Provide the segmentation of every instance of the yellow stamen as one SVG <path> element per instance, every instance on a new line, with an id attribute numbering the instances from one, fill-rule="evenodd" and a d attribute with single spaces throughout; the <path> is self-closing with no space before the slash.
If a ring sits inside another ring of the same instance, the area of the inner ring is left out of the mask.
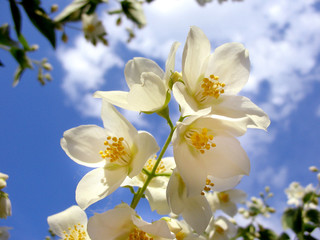
<path id="1" fill-rule="evenodd" d="M 64 237 L 63 239 L 66 240 L 84 240 L 88 237 L 83 225 L 79 223 L 79 224 L 73 226 L 73 228 L 69 227 L 68 230 L 69 230 L 69 234 L 68 235 L 66 231 L 63 231 Z"/>
<path id="2" fill-rule="evenodd" d="M 218 197 L 220 201 L 226 203 L 230 201 L 230 199 L 228 193 L 223 192 L 219 192 L 221 193 L 218 193 Z"/>
<path id="3" fill-rule="evenodd" d="M 99 153 L 103 159 L 108 159 L 111 163 L 123 158 L 128 154 L 125 147 L 125 142 L 123 137 L 120 137 L 120 138 L 108 136 L 106 142 L 105 140 L 104 144 L 106 147 L 107 148 L 103 151 L 99 151 Z"/>
<path id="4" fill-rule="evenodd" d="M 213 147 L 216 147 L 216 144 L 212 142 L 214 138 L 214 136 L 212 135 L 208 135 L 208 130 L 207 128 L 203 128 L 202 127 L 201 132 L 196 130 L 192 130 L 188 132 L 187 131 L 186 137 L 190 142 L 192 146 L 199 150 L 201 154 L 205 153 L 206 150 L 210 150 L 212 146 Z"/>
<path id="5" fill-rule="evenodd" d="M 206 180 L 206 184 L 202 192 L 201 191 L 201 195 L 205 195 L 205 192 L 207 192 L 211 191 L 214 185 L 213 181 L 212 183 L 211 180 L 207 178 Z"/>
<path id="6" fill-rule="evenodd" d="M 181 231 L 177 233 L 176 236 L 176 240 L 181 240 L 185 239 L 186 235 L 184 232 Z"/>
<path id="7" fill-rule="evenodd" d="M 135 228 L 129 235 L 128 240 L 154 240 L 154 238 L 149 236 L 147 233 L 137 228 Z"/>
<path id="8" fill-rule="evenodd" d="M 154 166 L 156 162 L 155 158 L 157 157 L 155 155 L 154 159 L 149 159 L 144 166 L 144 167 L 147 171 L 151 172 L 154 167 Z M 155 173 L 157 174 L 162 173 L 166 171 L 166 168 L 164 164 L 162 163 L 164 162 L 160 162 L 160 163 L 157 168 Z"/>
<path id="9" fill-rule="evenodd" d="M 95 28 L 96 27 L 92 24 L 88 24 L 86 28 L 87 31 L 92 33 L 93 31 L 94 33 Z"/>
<path id="10" fill-rule="evenodd" d="M 202 97 L 210 96 L 215 98 L 218 99 L 220 95 L 224 93 L 224 91 L 225 83 L 222 83 L 219 81 L 219 77 L 212 74 L 211 76 L 210 74 L 210 79 L 208 78 L 203 78 L 201 86 L 202 90 L 203 88 Z"/>

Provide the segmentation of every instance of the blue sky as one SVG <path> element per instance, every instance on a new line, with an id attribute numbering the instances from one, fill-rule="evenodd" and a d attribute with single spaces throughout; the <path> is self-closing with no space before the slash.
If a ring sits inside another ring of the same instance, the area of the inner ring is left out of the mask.
<path id="1" fill-rule="evenodd" d="M 319 143 L 320 127 L 320 79 L 319 75 L 320 25 L 319 0 L 299 0 L 294 2 L 286 0 L 227 2 L 220 5 L 216 2 L 210 3 L 203 7 L 198 6 L 194 0 L 157 0 L 144 8 L 148 23 L 144 29 L 136 31 L 137 37 L 128 46 L 126 42 L 127 36 L 123 27 L 119 28 L 115 27 L 115 19 L 110 17 L 99 7 L 100 14 L 109 34 L 110 47 L 99 46 L 95 48 L 86 42 L 80 32 L 70 29 L 66 32 L 70 34 L 68 44 L 59 43 L 57 50 L 53 51 L 44 38 L 33 29 L 28 21 L 24 21 L 22 30 L 30 44 L 38 43 L 41 50 L 29 56 L 36 59 L 47 57 L 54 67 L 52 82 L 43 87 L 36 81 L 36 71 L 27 71 L 18 86 L 14 88 L 11 85 L 16 64 L 5 51 L 0 50 L 0 58 L 5 65 L 0 71 L 0 129 L 1 135 L 0 142 L 1 160 L 0 171 L 10 176 L 6 190 L 12 202 L 13 215 L 6 220 L 0 220 L 0 226 L 10 226 L 12 239 L 45 239 L 48 227 L 46 218 L 75 204 L 74 192 L 78 182 L 89 169 L 78 165 L 68 158 L 60 146 L 60 139 L 66 130 L 84 124 L 94 124 L 101 125 L 99 101 L 90 96 L 97 90 L 112 90 L 127 89 L 123 72 L 125 63 L 133 57 L 141 56 L 151 58 L 163 67 L 173 41 L 180 41 L 182 44 L 177 54 L 176 68 L 181 71 L 181 58 L 184 41 L 191 25 L 199 26 L 210 39 L 213 49 L 222 43 L 236 41 L 243 43 L 249 50 L 252 68 L 249 82 L 241 94 L 250 98 L 268 113 L 272 122 L 267 133 L 251 129 L 240 141 L 251 159 L 251 173 L 249 177 L 245 177 L 237 188 L 247 191 L 249 195 L 258 195 L 267 184 L 276 195 L 271 202 L 277 209 L 283 207 L 286 200 L 283 190 L 293 181 L 298 181 L 303 185 L 314 182 L 316 177 L 307 170 L 310 165 L 320 166 L 320 152 Z M 131 112 L 122 112 L 138 129 L 150 131 L 157 139 L 160 145 L 164 143 L 166 126 L 164 121 L 157 117 L 141 115 Z M 131 202 L 130 194 L 125 190 L 119 190 L 107 198 L 89 208 L 88 215 L 95 211 L 104 211 L 123 201 Z M 141 204 L 136 211 L 149 221 L 154 218 L 147 205 Z M 0 23 L 8 22 L 9 17 L 6 13 L 0 16 Z M 8 9 L 7 1 L 0 1 L 0 9 Z M 177 116 L 177 107 L 172 107 L 171 112 L 172 116 Z M 62 7 L 66 1 L 60 1 Z"/>

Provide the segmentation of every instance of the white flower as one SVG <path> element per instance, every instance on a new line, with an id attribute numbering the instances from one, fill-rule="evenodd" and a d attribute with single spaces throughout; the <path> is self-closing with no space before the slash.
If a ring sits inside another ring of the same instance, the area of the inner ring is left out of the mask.
<path id="1" fill-rule="evenodd" d="M 0 240 L 8 240 L 10 236 L 10 235 L 8 231 L 8 230 L 12 228 L 6 227 L 0 227 Z"/>
<path id="2" fill-rule="evenodd" d="M 168 157 L 162 159 L 159 165 L 156 170 L 156 174 L 162 175 L 163 176 L 158 176 L 152 179 L 149 184 L 145 192 L 146 197 L 148 200 L 152 211 L 156 210 L 158 214 L 163 215 L 169 214 L 170 212 L 167 202 L 166 193 L 166 189 L 168 184 L 169 178 L 172 173 L 172 171 L 175 167 L 175 163 L 173 157 Z M 133 177 L 132 179 L 127 177 L 121 186 L 133 186 L 142 187 L 147 179 L 147 175 L 141 171 L 137 176 Z M 144 169 L 151 173 L 153 168 L 156 161 L 155 159 L 150 159 L 145 163 Z"/>
<path id="3" fill-rule="evenodd" d="M 245 192 L 237 189 L 233 189 L 229 190 L 220 192 L 217 192 L 206 194 L 206 196 L 211 207 L 213 211 L 220 209 L 228 215 L 232 217 L 236 215 L 238 209 L 237 208 L 237 203 L 240 203 L 246 199 L 247 195 Z"/>
<path id="4" fill-rule="evenodd" d="M 210 206 L 205 197 L 199 193 L 199 195 L 187 197 L 187 190 L 184 182 L 177 170 L 174 170 L 170 178 L 167 189 L 167 195 L 168 203 L 172 212 L 177 215 L 181 214 L 183 218 L 197 233 L 202 234 L 208 225 L 210 220 L 212 216 L 212 212 Z"/>
<path id="5" fill-rule="evenodd" d="M 81 18 L 82 18 L 83 29 L 85 37 L 85 38 L 93 44 L 96 45 L 99 41 L 105 44 L 107 44 L 106 39 L 105 41 L 104 37 L 106 34 L 105 28 L 104 27 L 101 21 L 98 20 L 98 17 L 96 13 L 94 13 L 89 15 L 85 14 L 82 14 Z"/>
<path id="6" fill-rule="evenodd" d="M 96 213 L 89 219 L 88 226 L 88 232 L 91 238 L 95 240 L 118 240 L 122 239 L 126 240 L 143 239 L 148 240 L 152 239 L 159 240 L 170 239 L 174 239 L 174 234 L 170 232 L 170 230 L 165 220 L 159 220 L 152 223 L 146 222 L 139 217 L 134 210 L 124 203 L 122 203 L 114 208 L 105 212 L 100 214 Z"/>
<path id="7" fill-rule="evenodd" d="M 269 211 L 270 209 L 271 208 L 267 207 L 261 198 L 251 197 L 251 201 L 249 201 L 246 203 L 247 207 L 249 210 L 249 212 L 245 212 L 244 215 L 244 217 L 254 217 L 258 215 L 259 214 L 261 214 L 266 217 L 270 217 Z"/>
<path id="8" fill-rule="evenodd" d="M 6 219 L 7 217 L 12 215 L 11 201 L 10 200 L 7 193 L 0 191 L 0 218 L 4 218 Z"/>
<path id="9" fill-rule="evenodd" d="M 47 218 L 47 221 L 52 232 L 63 239 L 70 240 L 90 240 L 87 231 L 87 217 L 85 212 L 78 206 L 75 205 L 59 213 L 52 215 Z"/>
<path id="10" fill-rule="evenodd" d="M 226 218 L 222 216 L 219 216 L 219 217 L 211 221 L 211 222 L 207 230 L 206 231 L 209 235 L 208 240 L 228 240 L 235 236 L 237 232 L 237 227 Z"/>
<path id="11" fill-rule="evenodd" d="M 0 190 L 7 186 L 6 180 L 7 180 L 9 176 L 6 174 L 0 172 Z"/>
<path id="12" fill-rule="evenodd" d="M 152 135 L 144 131 L 137 131 L 112 105 L 103 100 L 101 117 L 102 117 L 104 128 L 94 125 L 83 125 L 66 131 L 61 141 L 61 146 L 68 156 L 74 161 L 82 165 L 90 167 L 98 167 L 85 175 L 80 181 L 76 190 L 76 200 L 79 206 L 84 209 L 90 205 L 110 194 L 118 188 L 124 180 L 126 176 L 133 177 L 141 171 L 146 161 L 158 151 L 159 147 Z"/>
<path id="13" fill-rule="evenodd" d="M 129 88 L 129 92 L 119 91 L 97 91 L 94 95 L 94 97 L 99 97 L 105 99 L 111 103 L 122 108 L 129 110 L 143 112 L 155 112 L 161 110 L 166 107 L 170 99 L 170 94 L 169 83 L 175 64 L 175 53 L 180 43 L 175 42 L 172 46 L 166 65 L 166 73 L 153 61 L 149 59 L 139 57 L 131 60 L 126 64 L 124 72 L 127 84 Z"/>
<path id="14" fill-rule="evenodd" d="M 206 179 L 210 176 L 221 179 L 231 178 L 240 175 L 248 175 L 250 170 L 250 162 L 246 153 L 240 144 L 236 137 L 243 135 L 246 131 L 249 119 L 243 118 L 233 119 L 215 115 L 207 115 L 203 116 L 192 116 L 177 124 L 177 127 L 173 135 L 173 148 L 174 156 L 178 170 L 187 187 L 189 196 L 194 196 L 198 195 L 206 185 Z"/>
<path id="15" fill-rule="evenodd" d="M 173 93 L 177 101 L 181 107 L 182 116 L 192 115 L 204 109 L 211 111 L 211 113 L 236 118 L 248 116 L 251 120 L 248 127 L 266 129 L 271 122 L 265 112 L 258 107 L 247 98 L 235 95 L 241 90 L 248 80 L 250 68 L 249 54 L 242 44 L 238 43 L 228 43 L 219 47 L 210 55 L 210 42 L 203 32 L 198 27 L 192 26 L 189 32 L 184 49 L 182 63 L 182 78 L 183 82 L 176 82 L 173 87 Z"/>
<path id="16" fill-rule="evenodd" d="M 285 189 L 285 192 L 288 198 L 287 203 L 289 205 L 293 205 L 297 206 L 301 205 L 302 201 L 303 196 L 304 198 L 305 193 L 305 189 L 297 182 L 292 182 L 289 186 L 289 188 Z"/>

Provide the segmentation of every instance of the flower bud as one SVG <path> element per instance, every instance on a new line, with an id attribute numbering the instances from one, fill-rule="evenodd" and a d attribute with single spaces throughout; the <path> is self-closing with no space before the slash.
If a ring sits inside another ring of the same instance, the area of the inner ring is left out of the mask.
<path id="1" fill-rule="evenodd" d="M 53 13 L 57 11 L 58 9 L 58 5 L 57 4 L 53 4 L 51 7 L 50 11 L 52 12 L 50 13 Z"/>
<path id="2" fill-rule="evenodd" d="M 30 46 L 30 51 L 35 51 L 39 49 L 39 45 L 35 44 L 34 44 Z"/>
<path id="3" fill-rule="evenodd" d="M 265 187 L 265 192 L 268 193 L 270 192 L 270 187 L 268 186 Z"/>
<path id="4" fill-rule="evenodd" d="M 317 167 L 315 166 L 310 166 L 309 169 L 311 172 L 318 172 L 319 171 Z"/>
<path id="5" fill-rule="evenodd" d="M 0 190 L 7 186 L 6 180 L 8 179 L 8 175 L 0 172 Z"/>
<path id="6" fill-rule="evenodd" d="M 8 199 L 8 194 L 4 193 L 5 192 L 0 191 L 0 218 L 7 218 L 7 216 L 11 216 L 12 214 L 11 206 L 11 202 L 9 198 Z"/>
<path id="7" fill-rule="evenodd" d="M 49 63 L 47 62 L 42 65 L 45 70 L 50 71 L 53 69 L 52 65 Z"/>
<path id="8" fill-rule="evenodd" d="M 318 181 L 320 182 L 320 173 L 318 173 L 317 176 Z"/>

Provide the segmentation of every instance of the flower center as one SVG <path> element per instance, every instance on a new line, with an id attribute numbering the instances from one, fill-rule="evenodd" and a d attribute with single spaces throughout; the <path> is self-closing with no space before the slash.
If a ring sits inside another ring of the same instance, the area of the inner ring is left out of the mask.
<path id="1" fill-rule="evenodd" d="M 129 155 L 128 147 L 126 142 L 123 137 L 118 137 L 120 138 L 108 136 L 106 142 L 105 140 L 104 144 L 106 148 L 103 152 L 102 150 L 99 152 L 102 158 L 107 160 L 108 162 L 113 163 L 117 162 L 120 163 L 126 164 L 128 163 Z"/>
<path id="2" fill-rule="evenodd" d="M 87 27 L 87 31 L 91 33 L 94 32 L 95 28 L 96 27 L 92 24 L 88 24 Z"/>
<path id="3" fill-rule="evenodd" d="M 62 232 L 64 233 L 64 240 L 86 240 L 88 236 L 85 230 L 83 225 L 79 223 L 79 224 L 73 226 L 73 228 L 69 227 L 68 230 L 69 230 L 69 234 L 68 235 L 66 231 Z"/>
<path id="4" fill-rule="evenodd" d="M 201 132 L 198 130 L 191 130 L 186 133 L 186 138 L 189 143 L 195 148 L 200 151 L 201 154 L 205 153 L 205 151 L 210 149 L 212 147 L 216 147 L 216 144 L 212 141 L 214 137 L 212 136 L 214 135 L 208 135 L 208 130 L 207 128 L 203 128 L 202 127 Z"/>
<path id="5" fill-rule="evenodd" d="M 176 234 L 176 238 L 177 240 L 181 240 L 185 239 L 186 235 L 184 232 L 181 231 Z"/>
<path id="6" fill-rule="evenodd" d="M 154 159 L 149 159 L 144 166 L 144 167 L 147 171 L 151 172 L 154 167 L 154 166 L 156 162 L 155 158 L 157 157 L 155 155 Z M 157 174 L 162 173 L 166 171 L 166 168 L 164 164 L 162 163 L 164 162 L 160 162 L 160 163 L 157 168 L 155 173 Z"/>
<path id="7" fill-rule="evenodd" d="M 221 227 L 217 225 L 215 227 L 216 232 L 220 233 L 218 234 L 223 234 L 224 233 L 224 229 Z"/>
<path id="8" fill-rule="evenodd" d="M 203 90 L 202 94 L 204 97 L 209 96 L 214 97 L 217 99 L 220 95 L 220 94 L 224 93 L 224 91 L 225 83 L 221 83 L 219 80 L 219 77 L 212 74 L 211 73 L 210 78 L 204 78 L 202 81 L 201 87 Z"/>
<path id="9" fill-rule="evenodd" d="M 206 184 L 202 192 L 201 191 L 201 195 L 205 195 L 205 192 L 207 192 L 211 191 L 213 186 L 214 186 L 214 184 L 208 177 L 206 180 Z"/>
<path id="10" fill-rule="evenodd" d="M 223 192 L 219 192 L 218 195 L 219 200 L 222 202 L 226 203 L 230 201 L 230 199 L 228 193 Z"/>
<path id="11" fill-rule="evenodd" d="M 154 238 L 150 237 L 147 233 L 137 228 L 135 228 L 130 234 L 128 238 L 128 240 L 154 240 Z"/>

